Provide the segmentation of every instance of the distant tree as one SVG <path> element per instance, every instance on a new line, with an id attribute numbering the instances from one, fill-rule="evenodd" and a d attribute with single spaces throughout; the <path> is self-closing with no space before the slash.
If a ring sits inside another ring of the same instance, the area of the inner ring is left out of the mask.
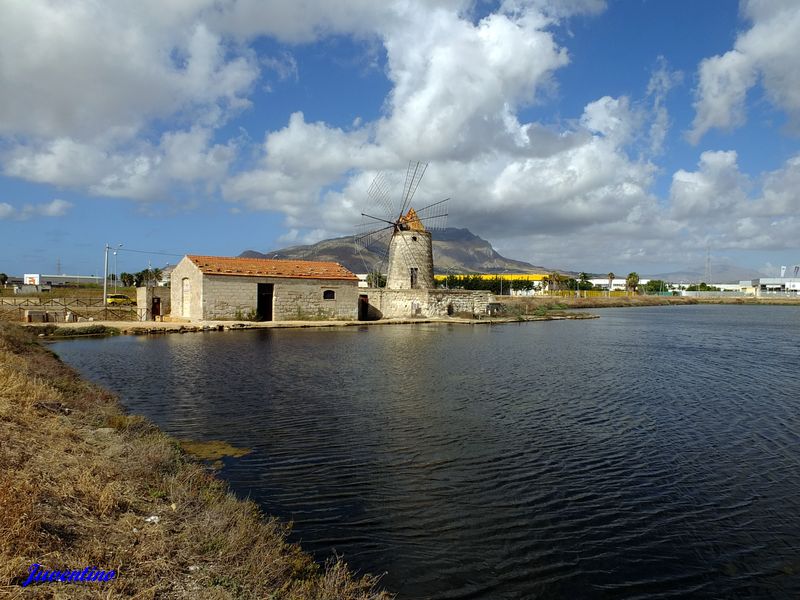
<path id="1" fill-rule="evenodd" d="M 367 285 L 372 288 L 376 288 L 385 287 L 386 283 L 386 277 L 377 271 L 373 271 L 367 275 Z"/>
<path id="2" fill-rule="evenodd" d="M 132 287 L 135 282 L 135 277 L 132 273 L 122 272 L 119 277 L 121 282 L 124 287 Z"/>
<path id="3" fill-rule="evenodd" d="M 8 280 L 8 278 L 7 274 L 3 273 L 0 273 L 0 285 L 5 286 Z"/>
<path id="4" fill-rule="evenodd" d="M 640 278 L 636 272 L 630 272 L 626 278 L 626 289 L 635 293 L 636 293 Z"/>
<path id="5" fill-rule="evenodd" d="M 579 275 L 578 280 L 579 290 L 590 290 L 594 288 L 593 284 L 589 280 L 589 275 L 583 271 Z"/>
<path id="6" fill-rule="evenodd" d="M 668 291 L 668 285 L 666 281 L 660 280 L 655 279 L 653 280 L 649 280 L 648 283 L 643 286 L 644 291 L 649 294 L 654 294 L 662 292 Z"/>
<path id="7" fill-rule="evenodd" d="M 720 291 L 720 288 L 706 284 L 705 282 L 702 282 L 698 285 L 691 285 L 686 288 L 687 291 L 699 291 L 703 292 L 707 291 L 711 292 L 712 291 Z"/>
<path id="8" fill-rule="evenodd" d="M 156 268 L 151 268 L 149 269 L 145 269 L 134 274 L 134 284 L 138 287 L 143 286 L 147 286 L 149 287 L 157 285 L 163 273 L 162 269 Z"/>
<path id="9" fill-rule="evenodd" d="M 566 278 L 559 273 L 554 271 L 549 276 L 550 289 L 553 291 L 558 291 L 561 289 L 562 285 Z"/>
<path id="10" fill-rule="evenodd" d="M 616 277 L 616 276 L 613 272 L 609 272 L 607 276 L 608 280 L 608 287 L 609 293 L 610 293 L 612 289 L 613 281 Z"/>

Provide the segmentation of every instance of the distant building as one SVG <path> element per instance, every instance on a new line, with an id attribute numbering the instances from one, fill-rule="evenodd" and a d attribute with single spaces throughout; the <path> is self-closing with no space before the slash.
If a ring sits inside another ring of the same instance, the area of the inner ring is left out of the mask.
<path id="1" fill-rule="evenodd" d="M 171 272 L 171 316 L 192 320 L 208 320 L 229 319 L 279 321 L 323 318 L 332 319 L 357 319 L 359 306 L 358 277 L 339 264 L 332 262 L 222 257 L 186 255 Z"/>
<path id="2" fill-rule="evenodd" d="M 751 280 L 744 280 L 739 283 L 741 290 L 746 293 L 757 296 L 796 296 L 800 295 L 800 278 L 790 277 L 781 277 L 777 278 L 762 278 Z"/>
<path id="3" fill-rule="evenodd" d="M 22 282 L 26 285 L 34 285 L 38 286 L 42 285 L 59 286 L 94 284 L 102 285 L 103 281 L 103 276 L 73 275 L 57 275 L 35 274 L 24 274 Z"/>
<path id="4" fill-rule="evenodd" d="M 157 282 L 157 286 L 169 286 L 171 281 L 171 275 L 176 265 L 167 264 L 161 271 L 161 276 Z"/>
<path id="5" fill-rule="evenodd" d="M 626 278 L 614 278 L 611 283 L 611 291 L 625 291 L 627 288 L 627 282 Z M 609 279 L 607 278 L 592 278 L 588 280 L 594 287 L 598 289 L 609 290 Z M 646 278 L 641 278 L 638 283 L 637 287 L 645 286 L 650 280 Z"/>

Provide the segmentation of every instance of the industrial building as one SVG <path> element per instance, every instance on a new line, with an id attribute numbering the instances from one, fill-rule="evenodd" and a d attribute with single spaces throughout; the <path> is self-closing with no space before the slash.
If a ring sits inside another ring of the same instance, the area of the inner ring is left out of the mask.
<path id="1" fill-rule="evenodd" d="M 749 295 L 754 295 L 758 297 L 775 295 L 792 296 L 796 296 L 800 295 L 800 278 L 794 277 L 778 277 L 776 278 L 761 278 L 757 279 L 740 281 L 739 285 L 742 291 Z"/>

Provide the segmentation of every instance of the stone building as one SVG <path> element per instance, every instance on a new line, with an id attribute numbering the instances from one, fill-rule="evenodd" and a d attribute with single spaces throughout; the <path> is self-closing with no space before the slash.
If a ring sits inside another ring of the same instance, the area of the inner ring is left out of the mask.
<path id="1" fill-rule="evenodd" d="M 433 263 L 432 238 L 430 232 L 426 230 L 413 208 L 410 208 L 407 214 L 398 221 L 398 225 L 389 242 L 389 255 L 386 288 L 391 289 L 430 289 L 435 287 Z"/>
<path id="2" fill-rule="evenodd" d="M 137 316 L 139 320 L 146 321 L 154 321 L 163 320 L 164 316 L 170 314 L 171 310 L 171 291 L 169 287 L 160 286 L 158 287 L 147 286 L 137 287 Z"/>
<path id="3" fill-rule="evenodd" d="M 407 214 L 399 219 L 389 242 L 389 255 L 386 288 L 361 288 L 359 298 L 359 319 L 366 320 L 385 318 L 424 318 L 454 316 L 475 316 L 487 314 L 492 295 L 487 291 L 475 291 L 436 289 L 435 284 L 431 233 L 425 227 L 414 209 L 410 208 Z"/>
<path id="4" fill-rule="evenodd" d="M 171 275 L 171 317 L 193 320 L 222 320 L 226 319 L 261 320 L 357 319 L 359 305 L 358 278 L 338 263 L 330 262 L 222 257 L 187 255 L 176 265 Z"/>

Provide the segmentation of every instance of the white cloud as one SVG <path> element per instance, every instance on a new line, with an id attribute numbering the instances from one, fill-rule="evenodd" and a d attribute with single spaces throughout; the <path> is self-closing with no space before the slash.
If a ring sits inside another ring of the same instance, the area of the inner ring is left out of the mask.
<path id="1" fill-rule="evenodd" d="M 55 199 L 50 202 L 38 204 L 25 204 L 19 209 L 8 203 L 0 203 L 0 219 L 26 220 L 37 216 L 46 217 L 59 217 L 64 216 L 73 205 L 69 202 L 59 199 Z"/>
<path id="2" fill-rule="evenodd" d="M 387 170 L 401 178 L 408 158 L 432 161 L 418 198 L 419 204 L 453 196 L 452 224 L 472 228 L 515 255 L 562 266 L 590 255 L 600 271 L 608 261 L 645 261 L 688 252 L 711 241 L 734 249 L 789 245 L 800 186 L 800 158 L 795 157 L 774 172 L 752 180 L 739 171 L 736 152 L 702 152 L 696 169 L 675 172 L 667 204 L 651 193 L 657 168 L 650 159 L 661 152 L 670 124 L 665 97 L 682 79 L 659 58 L 643 98 L 602 96 L 588 103 L 580 113 L 555 122 L 523 121 L 524 109 L 550 98 L 557 90 L 554 77 L 571 59 L 554 32 L 563 18 L 602 11 L 606 3 L 598 0 L 506 0 L 489 15 L 478 17 L 473 0 L 352 0 L 335 3 L 319 0 L 206 0 L 171 2 L 144 0 L 130 5 L 92 2 L 52 3 L 34 0 L 9 4 L 0 23 L 0 160 L 4 175 L 110 196 L 150 201 L 188 190 L 203 199 L 221 189 L 224 198 L 244 208 L 282 214 L 293 243 L 352 232 L 367 201 L 366 191 L 377 170 Z M 257 82 L 298 81 L 299 69 L 291 47 L 282 47 L 257 57 L 253 40 L 266 35 L 283 43 L 302 44 L 339 34 L 385 50 L 385 70 L 391 89 L 374 121 L 357 118 L 348 126 L 313 120 L 296 111 L 280 129 L 263 132 L 263 143 L 245 169 L 244 141 L 226 138 L 224 126 L 248 106 Z M 793 61 L 800 52 L 795 3 L 750 1 L 741 10 L 753 23 L 728 53 L 707 59 L 700 66 L 696 119 L 689 137 L 695 142 L 712 127 L 734 127 L 744 119 L 746 92 L 761 80 L 769 99 L 792 117 L 800 115 L 800 77 Z M 53 202 L 36 208 L 0 203 L 0 219 L 63 214 L 70 207 Z"/>
<path id="3" fill-rule="evenodd" d="M 738 36 L 733 48 L 724 54 L 704 59 L 699 65 L 699 82 L 695 104 L 696 114 L 692 127 L 687 136 L 690 142 L 696 144 L 706 132 L 713 128 L 731 129 L 743 124 L 746 117 L 746 94 L 760 80 L 769 100 L 788 114 L 792 127 L 800 125 L 800 71 L 797 67 L 797 58 L 800 54 L 800 10 L 793 0 L 766 1 L 762 0 L 745 0 L 742 4 L 742 12 L 752 23 L 752 27 Z"/>
<path id="4" fill-rule="evenodd" d="M 792 249 L 797 247 L 797 228 L 799 219 L 794 215 L 800 203 L 800 154 L 791 158 L 778 170 L 765 174 L 755 185 L 738 168 L 736 151 L 720 152 L 702 152 L 697 171 L 689 172 L 682 170 L 675 173 L 671 190 L 672 216 L 687 235 L 687 242 L 699 246 L 709 245 L 717 249 L 758 250 Z"/>
<path id="5" fill-rule="evenodd" d="M 68 210 L 72 207 L 72 203 L 59 199 L 55 199 L 48 203 L 37 206 L 35 211 L 42 216 L 53 217 L 57 217 L 64 216 Z"/>
<path id="6" fill-rule="evenodd" d="M 218 182 L 226 176 L 229 164 L 235 156 L 235 144 L 220 145 L 211 143 L 211 130 L 200 127 L 195 127 L 187 131 L 170 131 L 163 134 L 157 146 L 142 142 L 118 149 L 106 150 L 100 145 L 77 141 L 70 138 L 59 138 L 37 146 L 17 146 L 6 155 L 4 174 L 39 183 L 48 183 L 62 186 L 84 188 L 97 195 L 147 200 L 163 198 L 174 184 L 194 184 L 202 182 Z"/>
<path id="7" fill-rule="evenodd" d="M 665 104 L 666 97 L 671 90 L 682 83 L 684 74 L 680 71 L 671 71 L 667 62 L 663 56 L 658 56 L 657 67 L 653 72 L 647 86 L 647 96 L 652 99 L 652 122 L 650 128 L 650 152 L 655 156 L 662 152 L 663 144 L 670 126 L 670 119 Z"/>
<path id="8" fill-rule="evenodd" d="M 741 205 L 746 195 L 747 180 L 739 171 L 737 163 L 737 155 L 736 151 L 720 152 L 709 152 L 701 153 L 698 172 L 689 172 L 680 169 L 674 174 L 670 193 L 672 211 L 675 217 L 683 219 L 718 218 L 735 210 Z"/>
<path id="9" fill-rule="evenodd" d="M 451 5 L 436 3 L 426 12 L 408 3 L 386 3 L 392 10 L 391 18 L 380 19 L 377 12 L 366 15 L 365 20 L 378 19 L 376 29 L 387 51 L 387 74 L 394 86 L 386 104 L 386 116 L 373 123 L 358 123 L 350 132 L 321 123 L 306 123 L 301 113 L 293 114 L 286 128 L 267 134 L 260 166 L 234 177 L 223 187 L 226 198 L 254 207 L 283 212 L 290 227 L 314 226 L 301 220 L 324 214 L 326 223 L 356 223 L 369 181 L 350 172 L 404 168 L 406 157 L 437 161 L 438 165 L 452 165 L 453 172 L 488 177 L 470 189 L 470 198 L 482 190 L 488 194 L 500 172 L 519 157 L 521 165 L 529 157 L 545 157 L 588 143 L 592 134 L 584 128 L 566 131 L 551 130 L 536 123 L 520 124 L 515 115 L 520 107 L 535 101 L 537 93 L 550 88 L 552 72 L 568 63 L 566 52 L 546 29 L 554 19 L 532 8 L 535 3 L 522 3 L 473 23 Z M 609 100 L 607 119 L 616 119 L 615 140 L 623 143 L 629 115 L 627 99 Z M 331 191 L 330 187 L 345 185 L 342 192 Z M 354 188 L 355 180 L 364 187 Z"/>
<path id="10" fill-rule="evenodd" d="M 247 51 L 230 56 L 220 35 L 211 31 L 200 19 L 203 3 L 184 3 L 166 7 L 160 2 L 149 0 L 129 5 L 91 2 L 87 0 L 65 3 L 32 0 L 5 4 L 0 28 L 0 135 L 39 139 L 69 138 L 81 141 L 131 138 L 153 119 L 174 116 L 180 112 L 195 119 L 215 121 L 247 104 L 246 94 L 258 75 L 257 65 Z"/>
<path id="11" fill-rule="evenodd" d="M 587 129 L 592 132 L 614 141 L 618 145 L 623 145 L 630 140 L 635 130 L 638 130 L 641 125 L 640 117 L 631 110 L 629 101 L 627 97 L 613 98 L 606 96 L 587 105 L 581 118 L 581 124 Z"/>
<path id="12" fill-rule="evenodd" d="M 299 72 L 297 62 L 293 55 L 287 51 L 283 51 L 277 55 L 260 58 L 261 63 L 270 71 L 274 72 L 280 81 L 290 79 L 296 82 L 299 78 Z"/>

